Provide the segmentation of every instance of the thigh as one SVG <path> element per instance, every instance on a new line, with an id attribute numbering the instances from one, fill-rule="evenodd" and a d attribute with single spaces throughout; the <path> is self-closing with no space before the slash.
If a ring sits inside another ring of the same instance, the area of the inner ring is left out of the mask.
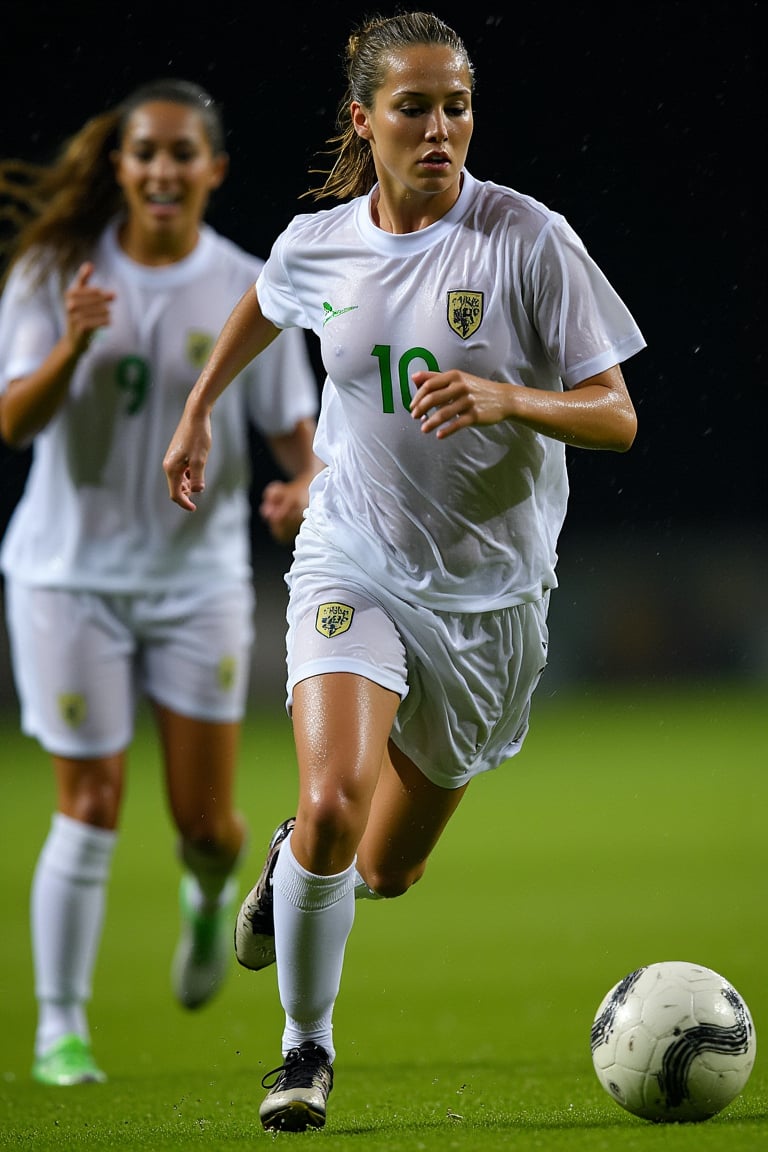
<path id="1" fill-rule="evenodd" d="M 108 757 L 125 750 L 132 737 L 135 706 L 134 675 L 135 645 L 130 631 L 111 609 L 109 599 L 95 594 L 56 589 L 32 588 L 9 581 L 6 588 L 9 630 L 15 678 L 21 706 L 23 731 L 37 738 L 49 753 L 74 760 Z"/>
<path id="2" fill-rule="evenodd" d="M 319 874 L 337 874 L 351 864 L 367 823 L 371 804 L 386 755 L 387 743 L 400 696 L 363 676 L 347 673 L 327 673 L 301 680 L 294 689 L 293 724 L 299 772 L 299 799 L 292 845 L 297 859 L 307 870 Z"/>

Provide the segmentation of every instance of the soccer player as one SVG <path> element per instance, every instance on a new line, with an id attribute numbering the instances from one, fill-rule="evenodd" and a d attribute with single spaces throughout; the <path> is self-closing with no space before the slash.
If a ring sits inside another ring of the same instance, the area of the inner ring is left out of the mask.
<path id="1" fill-rule="evenodd" d="M 243 372 L 217 412 L 220 440 L 210 462 L 206 508 L 185 522 L 169 502 L 160 458 L 185 400 L 227 315 L 264 264 L 212 229 L 203 219 L 211 195 L 227 174 L 221 111 L 206 90 L 184 79 L 168 78 L 140 87 L 117 107 L 86 122 L 47 169 L 7 162 L 0 173 L 25 222 L 17 234 L 0 307 L 0 432 L 10 446 L 35 445 L 27 483 L 2 543 L 8 629 L 24 730 L 52 755 L 58 806 L 35 870 L 31 910 L 38 1019 L 33 1077 L 45 1085 L 67 1085 L 105 1080 L 91 1050 L 87 1011 L 104 916 L 107 883 L 118 834 L 126 761 L 139 693 L 152 702 L 162 748 L 168 804 L 179 836 L 181 935 L 171 970 L 174 993 L 185 1008 L 198 1008 L 217 992 L 231 959 L 232 922 L 238 899 L 236 875 L 247 831 L 233 798 L 240 726 L 245 707 L 253 634 L 248 418 L 260 429 L 283 474 L 265 490 L 261 511 L 276 539 L 291 543 L 308 498 L 308 482 L 321 465 L 312 450 L 319 394 L 303 331 L 286 332 L 260 361 Z"/>
<path id="2" fill-rule="evenodd" d="M 637 420 L 620 364 L 646 345 L 631 314 L 565 218 L 527 195 L 474 177 L 465 165 L 473 129 L 473 68 L 459 35 L 431 13 L 411 12 L 371 18 L 353 31 L 347 46 L 348 87 L 340 106 L 332 170 L 315 194 L 343 201 L 329 210 L 297 215 L 276 241 L 260 277 L 235 308 L 182 412 L 164 460 L 171 498 L 190 511 L 202 486 L 219 416 L 211 412 L 236 372 L 292 325 L 317 332 L 328 378 L 315 447 L 328 466 L 313 482 L 288 579 L 287 686 L 299 768 L 298 811 L 274 833 L 262 878 L 242 905 L 236 929 L 236 954 L 245 967 L 262 968 L 276 953 L 279 994 L 285 1014 L 281 1065 L 267 1078 L 260 1116 L 265 1129 L 300 1130 L 324 1125 L 335 1054 L 332 1016 L 357 897 L 398 897 L 416 881 L 472 779 L 514 757 L 527 736 L 531 698 L 547 661 L 547 613 L 568 492 L 565 445 L 624 453 L 634 441 Z"/>

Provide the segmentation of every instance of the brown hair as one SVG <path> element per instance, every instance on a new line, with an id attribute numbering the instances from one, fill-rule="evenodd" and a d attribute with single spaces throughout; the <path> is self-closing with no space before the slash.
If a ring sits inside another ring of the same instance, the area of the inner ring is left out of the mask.
<path id="1" fill-rule="evenodd" d="M 198 85 L 184 79 L 166 78 L 142 84 L 114 108 L 88 120 L 78 132 L 65 141 L 53 163 L 46 165 L 16 160 L 0 161 L 0 258 L 7 264 L 0 287 L 14 264 L 26 253 L 34 252 L 37 263 L 35 278 L 38 283 L 54 269 L 66 280 L 91 251 L 103 229 L 123 206 L 122 192 L 115 179 L 111 153 L 120 146 L 130 117 L 137 108 L 151 101 L 166 101 L 191 106 L 200 113 L 211 148 L 215 154 L 225 151 L 225 137 L 221 112 L 211 96 Z"/>
<path id="2" fill-rule="evenodd" d="M 463 42 L 456 32 L 432 13 L 416 11 L 389 17 L 376 16 L 368 19 L 351 33 L 346 48 L 346 71 L 348 86 L 338 108 L 336 122 L 337 133 L 327 143 L 332 146 L 328 154 L 337 157 L 331 169 L 312 169 L 311 173 L 326 175 L 325 183 L 303 194 L 318 199 L 331 196 L 341 200 L 366 194 L 377 181 L 370 145 L 357 134 L 351 120 L 350 105 L 353 101 L 372 109 L 377 92 L 384 82 L 388 65 L 387 57 L 393 52 L 416 45 L 434 45 L 447 46 L 464 57 L 471 81 L 474 82 L 474 69 Z"/>

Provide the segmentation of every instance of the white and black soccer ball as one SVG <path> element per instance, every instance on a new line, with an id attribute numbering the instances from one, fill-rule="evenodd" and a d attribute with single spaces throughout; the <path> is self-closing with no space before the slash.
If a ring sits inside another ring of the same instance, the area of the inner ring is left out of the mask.
<path id="1" fill-rule="evenodd" d="M 654 1122 L 701 1122 L 720 1112 L 740 1094 L 750 1077 L 756 1054 L 756 1034 L 747 1003 L 728 981 L 712 970 L 693 963 L 670 961 L 648 965 L 628 974 L 605 995 L 597 1010 L 591 1030 L 591 1046 L 594 1068 L 602 1086 L 617 1103 L 632 1114 Z"/>

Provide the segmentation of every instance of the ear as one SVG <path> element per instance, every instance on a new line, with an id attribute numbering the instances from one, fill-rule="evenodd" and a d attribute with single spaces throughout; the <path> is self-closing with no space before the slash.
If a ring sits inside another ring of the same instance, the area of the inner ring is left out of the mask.
<path id="1" fill-rule="evenodd" d="M 229 172 L 230 159 L 228 153 L 217 153 L 213 160 L 210 187 L 211 190 L 217 189 L 222 184 Z"/>
<path id="2" fill-rule="evenodd" d="M 361 104 L 357 102 L 352 102 L 350 106 L 350 112 L 352 124 L 356 133 L 362 138 L 370 141 L 372 136 L 372 132 L 367 112 Z"/>

